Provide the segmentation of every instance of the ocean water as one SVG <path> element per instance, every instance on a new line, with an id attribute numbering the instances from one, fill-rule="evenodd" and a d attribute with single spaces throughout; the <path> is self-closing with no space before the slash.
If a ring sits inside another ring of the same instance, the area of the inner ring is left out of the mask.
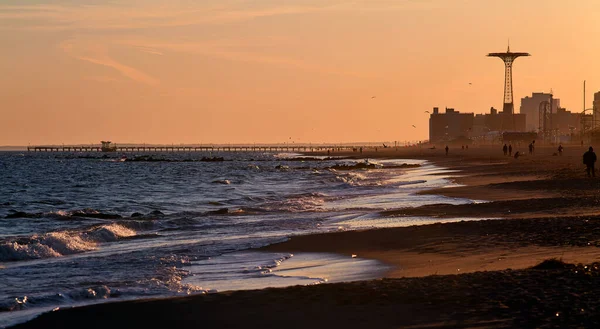
<path id="1" fill-rule="evenodd" d="M 303 157 L 299 155 L 249 152 L 201 153 L 160 153 L 141 159 L 147 161 L 124 161 L 121 154 L 41 153 L 0 152 L 0 328 L 24 321 L 41 312 L 74 305 L 142 298 L 175 296 L 196 293 L 368 279 L 382 274 L 387 268 L 373 260 L 326 254 L 293 254 L 260 252 L 251 249 L 284 240 L 293 235 L 371 227 L 405 226 L 440 221 L 432 218 L 387 218 L 378 213 L 383 210 L 435 203 L 465 203 L 474 201 L 430 195 L 414 195 L 419 190 L 450 185 L 444 174 L 449 172 L 424 161 L 399 159 L 380 161 L 378 169 L 331 169 L 340 164 L 354 165 L 358 160 Z M 403 168 L 404 163 L 421 165 L 416 168 Z M 136 158 L 136 154 L 126 154 L 129 160 Z M 205 161 L 223 157 L 222 161 Z"/>

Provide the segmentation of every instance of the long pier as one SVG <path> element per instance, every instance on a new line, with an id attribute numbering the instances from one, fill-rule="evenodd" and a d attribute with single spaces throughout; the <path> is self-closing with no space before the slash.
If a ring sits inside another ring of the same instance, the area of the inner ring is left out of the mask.
<path id="1" fill-rule="evenodd" d="M 200 146 L 153 146 L 131 145 L 125 146 L 114 146 L 115 150 L 110 152 L 196 152 L 200 151 L 219 152 L 241 152 L 250 152 L 254 151 L 271 152 L 288 152 L 311 151 L 317 151 L 334 150 L 338 151 L 345 150 L 356 150 L 362 147 L 368 148 L 364 146 L 332 145 L 259 145 L 254 146 L 242 145 L 222 145 Z M 51 145 L 49 146 L 28 146 L 26 151 L 35 152 L 104 152 L 101 146 L 61 146 Z"/>

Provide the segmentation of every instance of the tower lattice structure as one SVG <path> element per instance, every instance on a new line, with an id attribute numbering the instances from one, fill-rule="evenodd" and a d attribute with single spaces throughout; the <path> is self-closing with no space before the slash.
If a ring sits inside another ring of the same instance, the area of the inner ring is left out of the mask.
<path id="1" fill-rule="evenodd" d="M 507 52 L 499 53 L 490 53 L 486 56 L 491 57 L 497 57 L 503 60 L 505 64 L 505 75 L 504 92 L 503 107 L 502 114 L 509 114 L 512 116 L 514 113 L 513 90 L 512 75 L 512 67 L 515 60 L 519 57 L 526 56 L 530 56 L 530 53 L 520 52 L 511 52 L 510 49 L 510 45 L 508 45 Z M 509 121 L 504 127 L 514 129 L 514 119 Z"/>

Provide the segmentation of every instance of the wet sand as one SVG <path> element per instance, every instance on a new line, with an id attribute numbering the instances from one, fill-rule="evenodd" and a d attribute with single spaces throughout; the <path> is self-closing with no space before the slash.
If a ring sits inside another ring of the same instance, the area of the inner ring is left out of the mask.
<path id="1" fill-rule="evenodd" d="M 447 157 L 441 149 L 391 149 L 367 150 L 361 155 L 354 153 L 332 153 L 336 155 L 375 158 L 420 158 L 457 170 L 454 181 L 465 186 L 424 192 L 491 201 L 483 204 L 453 205 L 444 204 L 386 211 L 383 216 L 406 216 L 467 217 L 491 219 L 409 227 L 333 233 L 294 237 L 286 242 L 264 248 L 271 251 L 300 252 L 330 252 L 380 260 L 394 267 L 383 280 L 201 295 L 182 298 L 115 303 L 70 309 L 49 313 L 16 328 L 62 327 L 67 328 L 145 327 L 149 328 L 188 327 L 232 328 L 264 327 L 317 328 L 345 327 L 350 328 L 497 328 L 530 327 L 597 327 L 600 323 L 600 275 L 596 262 L 600 260 L 600 179 L 586 179 L 581 157 L 585 149 L 578 146 L 566 146 L 564 156 L 553 156 L 554 148 L 537 147 L 535 155 L 516 159 L 502 156 L 501 147 L 490 148 L 451 149 Z M 585 263 L 579 267 L 560 264 L 536 270 L 531 267 L 553 257 L 572 264 Z"/>

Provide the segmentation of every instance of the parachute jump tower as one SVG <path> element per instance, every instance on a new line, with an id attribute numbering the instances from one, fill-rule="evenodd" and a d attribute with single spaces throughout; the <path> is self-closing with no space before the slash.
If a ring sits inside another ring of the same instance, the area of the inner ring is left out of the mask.
<path id="1" fill-rule="evenodd" d="M 513 92 L 512 75 L 512 66 L 516 58 L 524 56 L 530 56 L 530 53 L 520 52 L 511 52 L 509 44 L 507 51 L 502 53 L 490 53 L 486 56 L 491 57 L 497 57 L 503 60 L 505 67 L 505 75 L 504 94 L 502 114 L 506 115 L 507 120 L 503 120 L 503 128 L 507 130 L 515 130 L 515 124 L 513 115 L 514 113 Z"/>

